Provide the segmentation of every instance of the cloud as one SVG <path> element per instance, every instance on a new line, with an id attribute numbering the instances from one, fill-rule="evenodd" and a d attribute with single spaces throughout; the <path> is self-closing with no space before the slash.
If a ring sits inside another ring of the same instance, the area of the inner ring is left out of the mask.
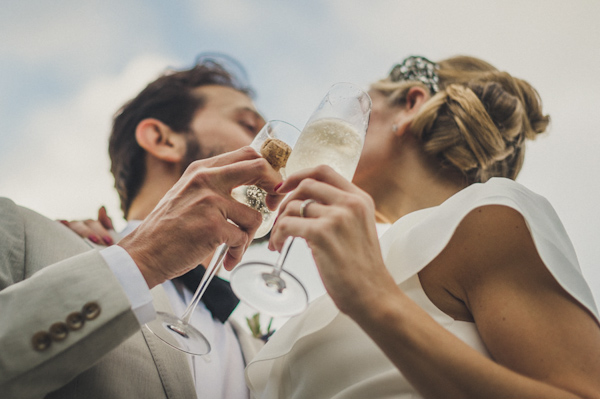
<path id="1" fill-rule="evenodd" d="M 135 95 L 169 65 L 174 64 L 174 60 L 158 55 L 148 54 L 134 59 L 118 74 L 101 76 L 92 79 L 77 93 L 64 101 L 33 111 L 25 129 L 27 139 L 25 147 L 15 149 L 0 160 L 0 170 L 11 171 L 0 176 L 0 195 L 7 196 L 22 204 L 53 218 L 86 218 L 95 216 L 97 208 L 105 203 L 113 216 L 120 217 L 118 198 L 112 188 L 113 184 L 107 151 L 112 114 L 126 101 Z"/>
<path id="2" fill-rule="evenodd" d="M 5 56 L 9 56 L 29 62 L 40 62 L 56 57 L 56 54 L 64 54 L 76 51 L 84 51 L 100 46 L 104 47 L 111 39 L 111 25 L 94 20 L 93 15 L 94 3 L 71 4 L 66 7 L 57 7 L 54 3 L 33 2 L 24 2 L 11 2 L 12 6 L 3 11 L 2 24 L 3 39 L 0 43 L 0 50 Z"/>
<path id="3" fill-rule="evenodd" d="M 269 24 L 268 18 L 261 18 L 266 15 L 264 8 L 265 6 L 255 2 L 250 2 L 242 0 L 230 0 L 226 1 L 216 0 L 206 0 L 204 1 L 190 1 L 188 4 L 193 11 L 203 24 L 213 28 L 233 33 L 243 33 L 250 34 L 255 29 L 263 23 Z"/>
<path id="4" fill-rule="evenodd" d="M 0 53 L 4 59 L 9 59 L 14 62 L 25 62 L 29 64 L 39 65 L 46 63 L 56 64 L 73 62 L 82 68 L 97 70 L 93 65 L 111 65 L 125 47 L 147 46 L 154 42 L 160 42 L 160 33 L 150 29 L 145 30 L 143 35 L 137 35 L 135 29 L 144 23 L 151 25 L 159 18 L 151 9 L 137 0 L 124 2 L 113 0 L 81 2 L 73 0 L 66 0 L 51 2 L 24 0 L 3 4 L 3 11 L 0 17 Z"/>

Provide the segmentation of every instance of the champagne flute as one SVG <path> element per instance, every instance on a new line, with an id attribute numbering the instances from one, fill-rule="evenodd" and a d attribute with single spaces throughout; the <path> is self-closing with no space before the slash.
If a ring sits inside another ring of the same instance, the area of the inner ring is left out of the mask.
<path id="1" fill-rule="evenodd" d="M 213 277 L 218 271 L 229 248 L 224 242 L 216 250 L 189 305 L 181 318 L 165 312 L 157 312 L 157 318 L 145 325 L 149 330 L 164 342 L 174 348 L 193 355 L 204 355 L 209 353 L 211 349 L 210 344 L 204 335 L 190 324 L 190 319 L 197 305 Z M 277 170 L 285 164 L 300 134 L 299 130 L 286 122 L 273 120 L 266 123 L 250 145 L 265 158 Z M 232 196 L 240 202 L 260 212 L 262 216 L 262 222 L 254 237 L 260 238 L 269 232 L 275 220 L 276 212 L 269 210 L 265 202 L 267 195 L 266 191 L 256 186 L 239 186 L 232 191 Z"/>
<path id="2" fill-rule="evenodd" d="M 323 164 L 328 165 L 348 180 L 352 179 L 361 154 L 371 110 L 371 99 L 365 91 L 350 83 L 338 83 L 332 86 L 306 124 L 285 168 L 285 175 L 289 175 L 303 169 L 315 167 Z M 232 288 L 238 297 L 253 308 L 276 317 L 292 316 L 303 311 L 309 303 L 306 290 L 300 281 L 290 273 L 283 269 L 285 260 L 294 241 L 295 237 L 288 237 L 275 264 L 254 261 L 241 264 L 233 270 L 230 280 Z"/>

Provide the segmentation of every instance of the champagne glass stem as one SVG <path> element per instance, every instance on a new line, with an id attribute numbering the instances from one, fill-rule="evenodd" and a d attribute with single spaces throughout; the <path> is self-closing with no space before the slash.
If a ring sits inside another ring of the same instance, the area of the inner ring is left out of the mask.
<path id="1" fill-rule="evenodd" d="M 223 259 L 229 248 L 228 244 L 224 243 L 218 247 L 209 264 L 191 301 L 182 317 L 182 322 L 189 323 L 191 317 L 197 305 L 209 284 L 220 268 L 223 262 Z"/>
<path id="2" fill-rule="evenodd" d="M 279 256 L 276 262 L 272 275 L 279 277 L 280 274 L 283 268 L 284 263 L 288 255 L 294 241 L 295 237 L 289 236 L 285 241 Z"/>

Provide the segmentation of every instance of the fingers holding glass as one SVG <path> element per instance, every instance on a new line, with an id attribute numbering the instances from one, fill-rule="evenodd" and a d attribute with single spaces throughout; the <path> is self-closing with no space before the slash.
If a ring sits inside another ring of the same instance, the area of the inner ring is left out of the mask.
<path id="1" fill-rule="evenodd" d="M 213 211 L 213 217 L 217 217 L 222 230 L 215 239 L 220 243 L 208 266 L 201 282 L 184 314 L 179 318 L 166 313 L 160 313 L 155 321 L 148 328 L 166 343 L 184 352 L 201 355 L 210 352 L 210 344 L 196 328 L 189 324 L 189 320 L 212 278 L 216 275 L 223 263 L 229 270 L 238 262 L 248 245 L 248 241 L 252 235 L 259 237 L 269 232 L 275 217 L 274 207 L 284 196 L 275 193 L 274 189 L 282 180 L 279 170 L 285 166 L 288 157 L 300 133 L 294 126 L 281 121 L 268 121 L 248 147 L 213 159 L 203 163 L 193 164 L 189 173 L 193 174 L 194 170 L 202 172 L 207 163 L 213 167 L 210 174 L 211 180 L 205 177 L 199 181 L 210 185 L 215 191 L 208 208 Z M 199 184 L 200 189 L 206 185 Z"/>
<path id="2" fill-rule="evenodd" d="M 295 146 L 284 171 L 285 176 L 326 164 L 350 182 L 357 166 L 362 148 L 371 110 L 371 101 L 367 93 L 358 87 L 348 83 L 340 83 L 332 86 L 317 108 L 310 117 Z M 248 304 L 261 311 L 274 316 L 288 316 L 301 312 L 307 305 L 308 297 L 303 286 L 293 275 L 282 269 L 294 240 L 293 236 L 288 236 L 283 244 L 279 258 L 275 264 L 271 265 L 260 262 L 249 262 L 241 265 L 233 271 L 231 277 L 232 287 L 238 296 Z M 306 183 L 298 177 L 290 177 L 290 182 L 287 186 L 287 190 L 277 190 L 282 193 L 287 192 L 295 187 Z M 307 212 L 306 206 L 311 205 L 316 207 L 316 203 L 306 202 L 302 212 L 304 217 Z M 291 203 L 289 198 L 281 204 L 282 212 Z M 301 199 L 318 199 L 312 195 Z"/>

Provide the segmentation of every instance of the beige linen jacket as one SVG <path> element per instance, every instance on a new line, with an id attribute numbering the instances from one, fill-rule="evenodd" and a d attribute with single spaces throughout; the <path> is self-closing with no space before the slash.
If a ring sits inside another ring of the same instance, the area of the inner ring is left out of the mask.
<path id="1" fill-rule="evenodd" d="M 185 355 L 165 345 L 144 328 L 140 327 L 118 282 L 97 250 L 64 226 L 27 209 L 18 206 L 8 199 L 0 198 L 0 397 L 5 398 L 192 398 L 196 396 L 194 385 Z M 260 343 L 233 324 L 247 363 L 260 348 Z M 152 289 L 155 310 L 172 312 L 162 286 Z"/>

